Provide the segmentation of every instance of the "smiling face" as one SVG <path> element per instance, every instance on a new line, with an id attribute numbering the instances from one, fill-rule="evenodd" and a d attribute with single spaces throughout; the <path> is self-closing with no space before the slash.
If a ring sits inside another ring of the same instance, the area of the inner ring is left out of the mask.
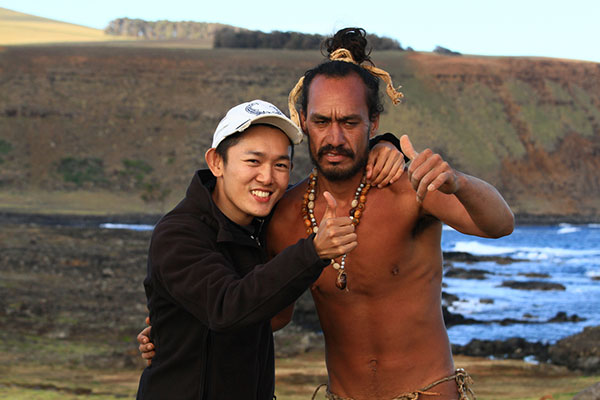
<path id="1" fill-rule="evenodd" d="M 277 201 L 281 198 L 288 186 L 291 163 L 291 154 L 292 148 L 288 137 L 280 130 L 274 127 L 265 125 L 255 125 L 247 129 L 241 136 L 239 141 L 227 150 L 227 163 L 213 148 L 208 150 L 206 154 L 206 161 L 213 174 L 217 177 L 217 183 L 213 193 L 213 198 L 216 204 L 225 215 L 234 222 L 241 225 L 249 225 L 254 217 L 263 217 L 268 215 Z"/>
<path id="2" fill-rule="evenodd" d="M 364 82 L 355 74 L 351 74 L 344 77 L 329 77 L 322 75 L 315 77 L 311 84 L 306 110 L 306 115 L 302 114 L 302 126 L 309 138 L 309 149 L 312 160 L 321 174 L 329 180 L 336 181 L 349 179 L 364 169 L 368 156 L 368 139 L 377 130 L 379 120 L 378 116 L 373 122 L 369 118 Z"/>

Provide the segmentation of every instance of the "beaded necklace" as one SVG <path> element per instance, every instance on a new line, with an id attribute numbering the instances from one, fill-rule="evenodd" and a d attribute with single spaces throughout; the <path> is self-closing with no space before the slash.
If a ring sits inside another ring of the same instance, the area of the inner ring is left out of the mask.
<path id="1" fill-rule="evenodd" d="M 307 190 L 303 198 L 302 212 L 307 235 L 318 232 L 318 225 L 314 213 L 316 195 L 317 175 L 316 169 L 313 169 L 309 177 Z M 366 197 L 371 185 L 366 182 L 364 173 L 361 181 L 355 192 L 354 198 L 351 203 L 351 208 L 349 212 L 352 223 L 355 227 L 360 223 L 360 218 L 365 209 Z M 347 276 L 345 271 L 345 267 L 347 254 L 343 254 L 339 263 L 332 259 L 331 263 L 334 269 L 338 271 L 338 275 L 336 279 L 336 287 L 341 290 L 347 289 Z"/>

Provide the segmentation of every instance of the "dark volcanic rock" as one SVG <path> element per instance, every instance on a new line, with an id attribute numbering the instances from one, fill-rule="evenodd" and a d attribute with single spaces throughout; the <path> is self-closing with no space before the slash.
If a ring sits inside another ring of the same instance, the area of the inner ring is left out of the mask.
<path id="1" fill-rule="evenodd" d="M 558 312 L 555 316 L 547 321 L 548 322 L 576 322 L 585 321 L 585 318 L 582 318 L 575 314 L 568 316 L 566 312 Z"/>
<path id="2" fill-rule="evenodd" d="M 444 275 L 444 276 L 453 278 L 462 279 L 471 279 L 482 280 L 486 279 L 486 274 L 493 274 L 486 270 L 476 269 L 452 268 L 448 268 Z"/>
<path id="3" fill-rule="evenodd" d="M 600 326 L 595 327 L 586 327 L 583 332 L 568 337 L 559 341 L 549 348 L 549 358 L 552 363 L 559 365 L 563 365 L 572 370 L 580 370 L 586 373 L 596 373 L 600 372 Z"/>
<path id="4" fill-rule="evenodd" d="M 550 275 L 545 273 L 520 273 L 517 275 L 524 276 L 530 278 L 550 278 Z"/>
<path id="5" fill-rule="evenodd" d="M 459 297 L 453 294 L 443 291 L 442 294 L 442 301 L 443 305 L 448 306 L 452 304 L 454 302 L 459 300 Z"/>
<path id="6" fill-rule="evenodd" d="M 548 282 L 540 281 L 516 281 L 511 280 L 502 282 L 501 286 L 521 290 L 541 290 L 545 291 L 556 290 L 562 291 L 566 290 L 565 286 L 561 284 L 557 283 Z"/>
<path id="7" fill-rule="evenodd" d="M 548 345 L 538 342 L 529 342 L 522 338 L 515 337 L 505 340 L 485 340 L 473 339 L 468 344 L 463 346 L 457 345 L 452 345 L 452 350 L 454 354 L 462 354 L 471 356 L 484 357 L 492 356 L 502 358 L 521 359 L 527 356 L 534 356 L 539 360 L 546 360 L 548 357 Z"/>
<path id="8" fill-rule="evenodd" d="M 455 325 L 472 324 L 483 323 L 474 319 L 464 317 L 463 315 L 455 313 L 449 312 L 446 306 L 442 307 L 444 321 L 447 328 Z"/>
<path id="9" fill-rule="evenodd" d="M 463 262 L 470 263 L 488 261 L 495 262 L 499 264 L 507 264 L 526 260 L 516 259 L 511 257 L 503 256 L 492 256 L 474 255 L 467 252 L 462 252 L 451 251 L 447 252 L 443 252 L 444 261 Z"/>

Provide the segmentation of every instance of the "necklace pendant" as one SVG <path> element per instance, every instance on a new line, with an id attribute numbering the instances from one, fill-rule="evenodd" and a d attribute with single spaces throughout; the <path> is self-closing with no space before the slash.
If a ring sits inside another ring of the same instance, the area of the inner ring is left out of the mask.
<path id="1" fill-rule="evenodd" d="M 317 171 L 316 168 L 310 173 L 307 190 L 303 197 L 301 211 L 307 234 L 317 233 L 318 229 L 318 225 L 314 214 L 315 202 L 317 197 L 316 193 L 317 181 Z M 355 227 L 359 224 L 361 216 L 364 213 L 367 194 L 371 187 L 370 184 L 366 183 L 364 174 L 360 183 L 355 192 L 353 200 L 351 202 L 350 216 L 352 223 Z M 343 290 L 347 290 L 347 276 L 345 271 L 346 257 L 345 253 L 338 264 L 333 258 L 330 263 L 334 269 L 338 271 L 338 275 L 335 284 L 338 289 Z"/>
<path id="2" fill-rule="evenodd" d="M 346 289 L 347 285 L 347 278 L 346 274 L 344 270 L 340 269 L 338 275 L 336 279 L 336 287 L 341 290 L 342 290 Z"/>

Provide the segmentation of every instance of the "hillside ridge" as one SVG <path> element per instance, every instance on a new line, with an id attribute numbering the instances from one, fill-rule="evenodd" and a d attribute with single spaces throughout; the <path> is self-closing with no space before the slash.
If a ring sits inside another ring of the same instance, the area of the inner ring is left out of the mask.
<path id="1" fill-rule="evenodd" d="M 105 34 L 102 30 L 80 25 L 51 19 L 23 13 L 0 7 L 0 45 L 18 45 L 51 43 L 84 42 L 97 42 L 123 40 L 123 37 L 110 36 Z"/>
<path id="2" fill-rule="evenodd" d="M 179 201 L 194 171 L 204 165 L 202 157 L 217 123 L 231 105 L 261 97 L 287 111 L 287 94 L 300 75 L 323 59 L 319 51 L 145 48 L 103 45 L 7 47 L 0 54 L 0 210 L 39 212 L 89 212 L 97 197 L 97 213 L 161 213 Z M 403 104 L 394 108 L 386 99 L 379 132 L 408 133 L 418 150 L 428 146 L 441 153 L 455 168 L 482 178 L 496 185 L 516 213 L 535 219 L 548 216 L 581 220 L 599 218 L 600 169 L 600 64 L 540 58 L 455 56 L 414 52 L 379 51 L 372 54 L 377 65 L 389 71 L 406 96 Z M 310 164 L 304 143 L 298 147 L 292 179 L 295 183 L 307 174 Z"/>

